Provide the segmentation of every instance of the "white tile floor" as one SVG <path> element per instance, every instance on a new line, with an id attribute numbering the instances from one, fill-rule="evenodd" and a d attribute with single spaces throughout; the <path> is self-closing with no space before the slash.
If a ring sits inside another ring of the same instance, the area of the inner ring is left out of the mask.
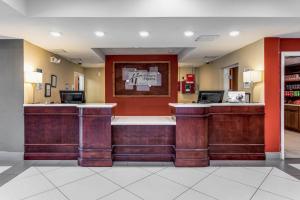
<path id="1" fill-rule="evenodd" d="M 5 171 L 9 169 L 11 166 L 0 166 L 0 174 Z"/>
<path id="2" fill-rule="evenodd" d="M 288 164 L 291 166 L 295 168 L 300 170 L 300 164 Z"/>
<path id="3" fill-rule="evenodd" d="M 104 200 L 136 200 L 140 199 L 151 200 L 169 200 L 173 199 L 184 200 L 269 200 L 300 200 L 300 181 L 295 178 L 276 168 L 270 167 L 218 167 L 196 168 L 178 168 L 162 166 L 156 167 L 142 167 L 118 166 L 110 168 L 54 167 L 31 167 L 1 187 L 0 188 L 0 199 L 3 200 Z"/>

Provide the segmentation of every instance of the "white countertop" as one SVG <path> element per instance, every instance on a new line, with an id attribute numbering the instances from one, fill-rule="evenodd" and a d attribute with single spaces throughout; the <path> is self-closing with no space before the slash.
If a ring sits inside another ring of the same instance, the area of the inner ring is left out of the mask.
<path id="1" fill-rule="evenodd" d="M 176 125 L 176 121 L 170 116 L 116 116 L 112 118 L 111 126 L 112 125 Z"/>
<path id="2" fill-rule="evenodd" d="M 23 104 L 24 107 L 77 107 L 77 104 Z"/>
<path id="3" fill-rule="evenodd" d="M 208 104 L 192 103 L 169 103 L 169 106 L 174 107 L 204 107 L 221 106 L 264 106 L 264 103 L 212 103 Z"/>
<path id="4" fill-rule="evenodd" d="M 70 107 L 87 108 L 111 108 L 117 106 L 117 104 L 115 103 L 88 103 L 84 104 L 25 104 L 22 106 L 27 107 Z"/>
<path id="5" fill-rule="evenodd" d="M 115 103 L 90 103 L 90 104 L 88 103 L 86 104 L 78 104 L 77 107 L 80 108 L 112 108 L 117 106 L 117 104 Z"/>

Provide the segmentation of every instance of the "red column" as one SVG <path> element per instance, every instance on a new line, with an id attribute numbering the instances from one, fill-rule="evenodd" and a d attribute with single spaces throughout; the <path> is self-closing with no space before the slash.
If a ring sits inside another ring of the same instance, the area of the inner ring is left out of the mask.
<path id="1" fill-rule="evenodd" d="M 280 38 L 265 38 L 264 43 L 264 70 L 265 92 L 265 152 L 280 152 L 280 81 L 281 70 L 280 59 Z"/>

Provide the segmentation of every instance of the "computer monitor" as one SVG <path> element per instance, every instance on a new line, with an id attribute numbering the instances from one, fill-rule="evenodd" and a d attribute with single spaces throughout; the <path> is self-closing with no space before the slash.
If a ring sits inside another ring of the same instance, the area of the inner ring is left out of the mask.
<path id="1" fill-rule="evenodd" d="M 83 91 L 60 91 L 61 104 L 62 103 L 72 103 L 76 104 L 85 103 L 85 92 Z"/>
<path id="2" fill-rule="evenodd" d="M 212 90 L 210 91 L 199 91 L 198 97 L 198 101 L 196 102 L 201 103 L 222 103 L 224 94 L 224 90 Z"/>

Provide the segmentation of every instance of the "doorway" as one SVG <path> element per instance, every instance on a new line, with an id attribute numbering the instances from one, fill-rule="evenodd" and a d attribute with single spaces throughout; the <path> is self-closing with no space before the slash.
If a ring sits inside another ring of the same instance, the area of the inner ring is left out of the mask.
<path id="1" fill-rule="evenodd" d="M 290 158 L 300 158 L 300 52 L 283 52 L 281 59 L 281 159 Z"/>
<path id="2" fill-rule="evenodd" d="M 84 85 L 85 80 L 84 78 L 84 74 L 82 74 L 78 72 L 74 72 L 74 90 L 77 91 L 84 91 L 85 86 Z"/>
<path id="3" fill-rule="evenodd" d="M 224 83 L 223 81 L 224 89 L 224 96 L 227 97 L 227 96 L 228 91 L 238 91 L 238 82 L 239 76 L 238 78 L 239 71 L 239 67 L 238 63 L 231 65 L 224 68 L 224 73 L 223 71 L 224 79 L 223 77 Z"/>

